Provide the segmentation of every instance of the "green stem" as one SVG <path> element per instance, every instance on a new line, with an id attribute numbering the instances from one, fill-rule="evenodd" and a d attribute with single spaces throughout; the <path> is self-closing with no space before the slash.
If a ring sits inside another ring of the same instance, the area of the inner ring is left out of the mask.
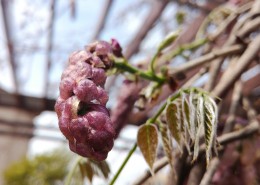
<path id="1" fill-rule="evenodd" d="M 165 62 L 163 61 L 168 61 L 187 50 L 192 50 L 197 48 L 203 45 L 209 41 L 209 39 L 207 38 L 201 38 L 203 39 L 199 39 L 192 42 L 193 43 L 184 44 L 180 46 L 174 50 L 169 52 L 170 53 L 167 53 L 163 56 L 161 57 L 160 61 Z"/>
<path id="2" fill-rule="evenodd" d="M 140 76 L 141 77 L 148 80 L 158 82 L 156 83 L 162 84 L 166 82 L 166 79 L 162 77 L 160 77 L 149 71 L 142 71 L 126 62 L 124 59 L 120 59 L 118 60 L 114 60 L 114 67 L 123 71 Z"/>
<path id="3" fill-rule="evenodd" d="M 74 161 L 76 162 L 74 163 L 72 168 L 69 172 L 69 173 L 66 178 L 65 183 L 64 185 L 71 185 L 72 177 L 75 172 L 77 167 L 79 163 L 82 159 L 82 157 L 76 157 L 78 158 Z"/>
<path id="4" fill-rule="evenodd" d="M 155 123 L 157 119 L 162 113 L 166 107 L 167 106 L 167 102 L 165 102 L 160 108 L 154 116 L 147 121 L 148 124 Z M 169 98 L 171 102 L 172 101 L 173 101 L 179 97 L 180 97 L 180 94 L 182 93 L 179 92 L 175 94 Z"/>
<path id="5" fill-rule="evenodd" d="M 150 70 L 152 74 L 156 74 L 154 68 L 155 62 L 159 53 L 159 50 L 157 50 L 153 57 L 151 62 L 150 65 Z"/>
<path id="6" fill-rule="evenodd" d="M 132 155 L 136 149 L 137 148 L 137 144 L 135 142 L 135 144 L 131 150 L 129 152 L 127 156 L 121 165 L 114 177 L 109 184 L 109 185 L 113 185 L 117 179 L 123 169 Z"/>

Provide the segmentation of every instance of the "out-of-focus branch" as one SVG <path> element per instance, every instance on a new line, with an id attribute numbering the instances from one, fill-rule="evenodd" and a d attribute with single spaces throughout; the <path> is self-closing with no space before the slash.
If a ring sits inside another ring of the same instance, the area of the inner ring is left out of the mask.
<path id="1" fill-rule="evenodd" d="M 52 0 L 50 4 L 50 14 L 48 28 L 47 45 L 47 57 L 46 62 L 45 77 L 44 92 L 44 96 L 46 97 L 48 96 L 49 84 L 49 75 L 51 67 L 52 58 L 53 42 L 53 35 L 54 31 L 53 28 L 55 17 L 55 10 L 56 0 Z"/>
<path id="2" fill-rule="evenodd" d="M 93 41 L 98 39 L 103 29 L 105 24 L 110 10 L 113 2 L 113 0 L 106 0 L 104 4 L 103 10 L 99 12 L 101 12 L 101 15 L 97 25 L 96 29 L 94 33 L 94 35 L 93 35 L 91 40 Z"/>
<path id="3" fill-rule="evenodd" d="M 6 38 L 6 41 L 7 45 L 6 45 L 8 53 L 8 59 L 10 64 L 13 81 L 15 93 L 18 93 L 19 89 L 19 83 L 17 78 L 16 69 L 15 56 L 13 44 L 14 43 L 12 40 L 12 36 L 11 34 L 12 32 L 10 24 L 11 20 L 10 9 L 10 3 L 12 3 L 11 1 L 5 0 L 1 0 L 1 9 L 3 20 L 3 31 Z"/>
<path id="4" fill-rule="evenodd" d="M 220 49 L 213 50 L 212 52 L 202 56 L 196 59 L 190 61 L 177 68 L 171 68 L 169 71 L 170 76 L 175 75 L 181 72 L 185 72 L 190 69 L 193 68 L 197 67 L 206 63 L 210 61 L 219 57 L 222 57 L 237 53 L 243 51 L 243 46 L 239 44 L 235 45 L 232 46 L 228 47 L 227 47 Z"/>
<path id="5" fill-rule="evenodd" d="M 239 101 L 241 97 L 242 93 L 242 81 L 237 81 L 235 85 L 235 87 L 233 93 L 232 100 L 229 111 L 229 115 L 225 124 L 225 126 L 223 132 L 223 133 L 227 133 L 231 131 L 232 131 L 235 119 L 235 115 L 237 108 L 239 104 Z"/>
<path id="6" fill-rule="evenodd" d="M 242 100 L 244 109 L 247 111 L 248 118 L 251 120 L 257 119 L 256 118 L 257 113 L 256 112 L 253 108 L 251 104 L 251 103 L 247 97 L 243 97 L 243 98 Z"/>
<path id="7" fill-rule="evenodd" d="M 170 1 L 166 0 L 162 0 L 158 1 L 154 1 L 151 9 L 144 21 L 141 28 L 131 42 L 128 44 L 127 49 L 124 55 L 127 59 L 129 58 L 135 53 L 139 50 L 139 47 L 142 41 L 149 31 L 154 25 L 154 24 L 158 19 L 161 15 L 164 9 L 168 3 Z"/>
<path id="8" fill-rule="evenodd" d="M 71 17 L 74 18 L 75 18 L 75 10 L 76 12 L 75 4 L 76 4 L 75 0 L 70 0 L 70 5 Z"/>
<path id="9" fill-rule="evenodd" d="M 202 5 L 194 1 L 186 0 L 178 0 L 177 3 L 181 5 L 185 5 L 191 8 L 199 9 L 201 11 L 205 11 L 210 12 L 213 8 L 215 6 L 214 2 L 212 3 L 208 3 L 204 5 Z"/>
<path id="10" fill-rule="evenodd" d="M 131 83 L 129 84 L 123 84 L 121 87 L 120 92 L 116 106 L 113 107 L 111 114 L 111 119 L 113 123 L 117 134 L 119 134 L 120 131 L 124 126 L 126 122 L 128 115 L 129 117 L 129 112 L 131 112 L 135 102 L 138 99 L 139 95 L 138 95 L 143 85 L 141 84 L 143 83 Z"/>
<path id="11" fill-rule="evenodd" d="M 239 78 L 243 71 L 245 71 L 246 67 L 251 63 L 258 54 L 260 50 L 260 35 L 257 36 L 257 37 L 253 39 L 253 40 L 249 45 L 246 50 L 241 57 L 237 61 L 235 66 L 231 66 L 231 68 L 228 68 L 224 74 L 223 75 L 219 82 L 214 89 L 213 88 L 212 94 L 216 96 L 223 97 L 224 94 L 227 89 Z"/>
<path id="12" fill-rule="evenodd" d="M 209 185 L 214 174 L 217 169 L 218 165 L 219 167 L 220 161 L 216 156 L 215 158 L 213 158 L 210 162 L 209 166 L 200 183 L 200 185 Z"/>

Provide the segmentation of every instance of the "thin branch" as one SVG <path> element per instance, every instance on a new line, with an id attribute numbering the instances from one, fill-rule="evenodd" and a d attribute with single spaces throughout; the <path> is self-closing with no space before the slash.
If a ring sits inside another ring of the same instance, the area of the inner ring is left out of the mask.
<path id="1" fill-rule="evenodd" d="M 159 1 L 154 1 L 153 7 L 151 9 L 146 18 L 145 18 L 141 28 L 131 42 L 128 44 L 127 49 L 124 55 L 127 59 L 129 58 L 135 53 L 139 50 L 139 47 L 143 39 L 144 39 L 148 32 L 154 25 L 154 24 L 158 19 L 161 15 L 164 9 L 168 3 L 170 1 L 166 0 L 161 0 Z"/>
<path id="2" fill-rule="evenodd" d="M 8 54 L 8 59 L 10 64 L 12 77 L 13 78 L 14 90 L 16 94 L 18 93 L 19 89 L 19 83 L 17 78 L 16 69 L 15 55 L 13 45 L 12 36 L 11 34 L 12 32 L 10 24 L 11 19 L 10 18 L 12 17 L 9 12 L 11 11 L 9 5 L 13 2 L 6 0 L 1 0 L 1 9 L 3 20 L 3 25 L 2 25 L 5 37 L 6 37 L 7 48 Z"/>
<path id="3" fill-rule="evenodd" d="M 243 98 L 242 100 L 244 109 L 247 110 L 247 115 L 249 119 L 250 120 L 256 119 L 255 118 L 257 114 L 257 113 L 253 108 L 251 104 L 251 103 L 247 97 L 243 97 Z"/>
<path id="4" fill-rule="evenodd" d="M 225 124 L 225 126 L 223 132 L 224 133 L 230 133 L 228 132 L 232 131 L 235 119 L 235 114 L 238 107 L 239 101 L 241 97 L 242 93 L 242 80 L 241 82 L 240 80 L 236 82 L 235 87 L 233 93 L 231 104 L 230 106 L 229 115 Z"/>
<path id="5" fill-rule="evenodd" d="M 215 174 L 215 170 L 216 172 L 218 165 L 219 167 L 220 162 L 219 158 L 215 157 L 216 158 L 213 158 L 210 162 L 209 166 L 200 183 L 200 185 L 209 185 L 214 174 Z"/>
<path id="6" fill-rule="evenodd" d="M 213 3 L 215 2 L 211 3 L 207 3 L 206 5 L 202 5 L 197 2 L 192 1 L 188 0 L 181 0 L 177 1 L 177 3 L 183 6 L 184 5 L 185 5 L 191 8 L 199 9 L 200 11 L 204 11 L 209 12 L 213 10 L 211 9 L 214 9 L 216 5 Z"/>
<path id="7" fill-rule="evenodd" d="M 198 72 L 193 76 L 185 83 L 184 84 L 183 86 L 182 84 L 182 88 L 186 88 L 190 87 L 202 76 L 208 72 L 208 68 L 206 67 L 201 69 L 200 68 L 199 72 Z"/>
<path id="8" fill-rule="evenodd" d="M 224 94 L 227 89 L 239 78 L 242 73 L 251 62 L 255 60 L 254 59 L 258 54 L 260 50 L 260 35 L 257 36 L 257 37 L 253 39 L 253 40 L 249 45 L 246 50 L 243 54 L 237 61 L 235 66 L 232 66 L 232 68 L 228 68 L 224 74 L 223 75 L 218 84 L 213 90 L 212 93 L 213 94 L 216 96 L 223 97 Z"/>
<path id="9" fill-rule="evenodd" d="M 45 77 L 44 92 L 44 96 L 46 97 L 48 96 L 49 82 L 49 75 L 51 67 L 53 44 L 53 40 L 54 26 L 55 14 L 55 10 L 56 0 L 52 0 L 50 6 L 50 15 L 48 28 L 47 45 L 47 55 Z"/>
<path id="10" fill-rule="evenodd" d="M 209 77 L 207 83 L 205 85 L 204 89 L 207 91 L 211 91 L 213 88 L 217 79 L 217 75 L 218 76 L 221 69 L 222 64 L 224 59 L 223 57 L 220 57 L 216 59 L 211 62 L 211 65 L 209 71 Z"/>
<path id="11" fill-rule="evenodd" d="M 253 2 L 250 2 L 238 8 L 232 13 L 220 24 L 215 32 L 209 36 L 210 38 L 210 40 L 215 40 L 220 34 L 224 32 L 224 30 L 226 30 L 229 25 L 233 23 L 232 22 L 238 18 L 238 16 L 247 11 L 251 9 Z"/>
<path id="12" fill-rule="evenodd" d="M 216 49 L 211 52 L 196 59 L 190 61 L 177 68 L 173 68 L 169 69 L 169 73 L 170 75 L 174 75 L 180 73 L 180 72 L 184 72 L 192 68 L 194 68 L 204 64 L 210 61 L 219 57 L 223 57 L 243 51 L 243 46 L 239 44 L 231 46 L 222 48 L 223 49 Z"/>
<path id="13" fill-rule="evenodd" d="M 75 18 L 75 13 L 76 15 L 75 10 L 76 12 L 75 4 L 76 4 L 75 0 L 70 0 L 70 7 L 71 17 L 74 18 Z"/>
<path id="14" fill-rule="evenodd" d="M 112 6 L 113 0 L 106 0 L 104 4 L 103 11 L 102 9 L 100 19 L 97 25 L 97 27 L 91 40 L 94 41 L 98 39 L 99 38 L 102 31 L 106 22 L 109 12 Z"/>

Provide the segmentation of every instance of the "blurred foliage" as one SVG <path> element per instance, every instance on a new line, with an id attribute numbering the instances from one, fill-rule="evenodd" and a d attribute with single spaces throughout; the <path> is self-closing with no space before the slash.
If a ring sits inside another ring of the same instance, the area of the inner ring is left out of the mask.
<path id="1" fill-rule="evenodd" d="M 184 23 L 186 17 L 186 13 L 183 11 L 178 11 L 175 16 L 175 18 L 178 24 L 181 25 Z"/>
<path id="2" fill-rule="evenodd" d="M 70 157 L 71 157 L 68 153 L 63 150 L 54 150 L 53 152 L 44 154 L 38 155 L 32 158 L 24 157 L 19 161 L 10 165 L 4 172 L 3 177 L 4 175 L 5 185 L 56 185 L 63 184 L 62 181 L 66 175 L 68 170 L 68 166 Z"/>
<path id="3" fill-rule="evenodd" d="M 56 149 L 51 152 L 42 154 L 31 158 L 27 157 L 22 158 L 21 160 L 17 162 L 12 164 L 4 171 L 3 175 L 5 183 L 4 185 L 63 185 L 69 173 L 69 171 L 73 165 L 72 163 L 75 155 L 72 155 L 72 153 L 64 149 Z M 110 171 L 110 169 L 106 161 L 97 162 L 86 158 L 81 157 L 79 163 L 75 164 L 77 165 L 74 172 L 71 177 L 70 181 L 70 185 L 75 185 L 84 184 L 86 178 L 88 182 L 92 183 L 93 177 L 97 176 L 104 179 L 108 178 Z"/>

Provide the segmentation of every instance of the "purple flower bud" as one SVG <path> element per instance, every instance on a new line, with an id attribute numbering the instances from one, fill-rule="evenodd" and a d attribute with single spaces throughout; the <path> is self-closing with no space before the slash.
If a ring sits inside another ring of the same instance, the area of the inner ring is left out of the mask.
<path id="1" fill-rule="evenodd" d="M 107 93 L 103 88 L 99 87 L 97 87 L 98 93 L 98 99 L 97 97 L 98 102 L 102 105 L 106 105 L 107 102 L 109 98 Z"/>
<path id="2" fill-rule="evenodd" d="M 122 53 L 122 49 L 120 45 L 116 39 L 111 39 L 111 44 L 113 52 L 116 57 L 123 57 Z"/>
<path id="3" fill-rule="evenodd" d="M 70 119 L 65 117 L 60 117 L 59 120 L 59 128 L 64 136 L 69 140 L 73 140 L 74 139 L 71 132 L 68 127 L 68 122 L 70 122 Z"/>
<path id="4" fill-rule="evenodd" d="M 89 102 L 95 99 L 95 97 L 97 97 L 98 92 L 96 84 L 92 81 L 88 79 L 83 79 L 85 80 L 81 80 L 74 89 L 74 91 L 73 91 L 80 101 L 87 102 Z"/>
<path id="5" fill-rule="evenodd" d="M 85 50 L 75 52 L 70 55 L 68 67 L 64 71 L 61 78 L 61 82 L 59 87 L 60 91 L 60 96 L 57 100 L 55 106 L 55 110 L 57 113 L 59 120 L 59 127 L 61 131 L 68 140 L 71 151 L 72 151 L 82 156 L 91 158 L 98 161 L 104 160 L 107 156 L 108 152 L 112 149 L 115 136 L 115 131 L 109 116 L 109 112 L 105 106 L 108 100 L 108 95 L 104 88 L 106 77 L 105 69 L 112 67 L 112 62 L 109 55 L 113 54 L 117 56 L 122 56 L 121 48 L 117 41 L 112 39 L 112 45 L 104 41 L 99 41 L 86 46 Z"/>
<path id="6" fill-rule="evenodd" d="M 72 65 L 76 65 L 78 62 L 85 61 L 89 60 L 92 56 L 92 54 L 83 50 L 80 51 L 79 51 L 72 53 L 72 54 L 69 59 L 69 64 Z"/>
<path id="7" fill-rule="evenodd" d="M 73 95 L 73 90 L 76 84 L 74 80 L 72 78 L 68 77 L 64 78 L 61 80 L 59 88 L 60 92 L 60 97 L 64 99 L 67 99 Z"/>
<path id="8" fill-rule="evenodd" d="M 92 68 L 88 63 L 84 62 L 79 62 L 78 64 L 77 62 L 75 73 L 76 71 L 75 75 L 75 79 L 78 81 L 85 78 L 91 78 L 92 76 Z"/>
<path id="9" fill-rule="evenodd" d="M 111 45 L 107 42 L 103 41 L 98 41 L 100 42 L 97 42 L 95 50 L 96 55 L 100 56 L 105 55 L 109 54 L 107 53 L 112 53 L 112 49 Z"/>
<path id="10" fill-rule="evenodd" d="M 73 119 L 69 122 L 68 127 L 70 131 L 72 134 L 73 138 L 74 138 L 79 142 L 83 143 L 86 142 L 87 139 L 90 131 L 89 124 L 87 119 L 82 117 L 77 117 L 79 118 Z"/>
<path id="11" fill-rule="evenodd" d="M 92 79 L 94 83 L 102 87 L 103 87 L 106 81 L 106 77 L 107 79 L 105 72 L 105 70 L 101 68 L 93 68 L 92 71 L 92 75 L 91 79 Z"/>
<path id="12" fill-rule="evenodd" d="M 94 67 L 99 68 L 103 68 L 107 67 L 105 66 L 103 61 L 97 56 L 93 56 L 92 58 L 93 59 L 88 62 Z"/>

